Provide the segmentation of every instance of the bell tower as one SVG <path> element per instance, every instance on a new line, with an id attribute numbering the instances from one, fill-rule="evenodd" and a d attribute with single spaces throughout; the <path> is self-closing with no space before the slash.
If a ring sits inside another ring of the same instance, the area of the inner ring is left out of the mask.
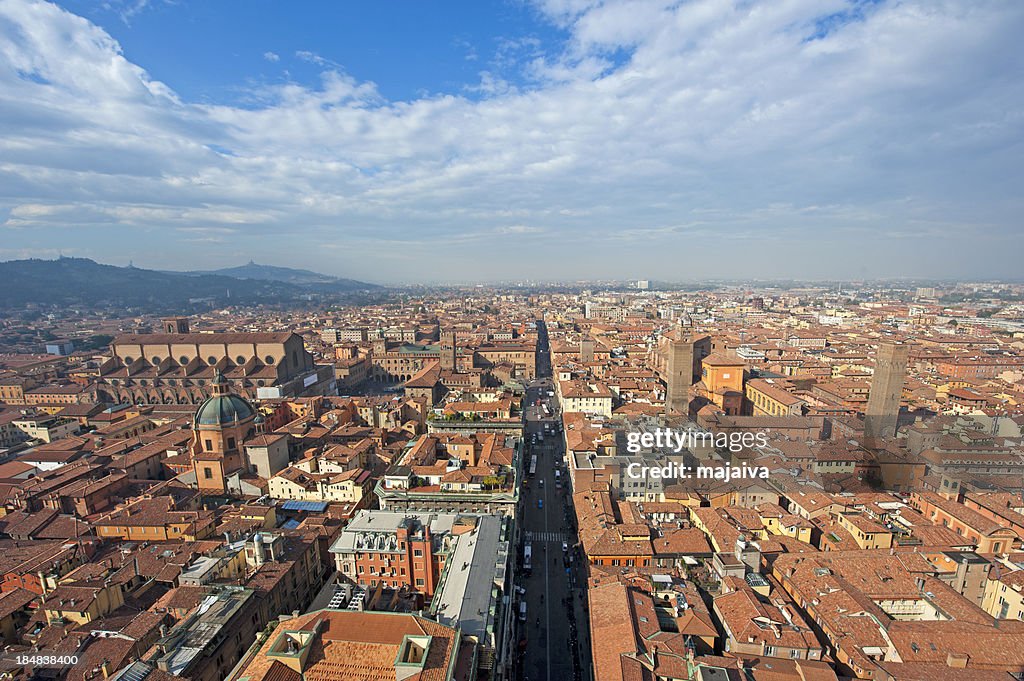
<path id="1" fill-rule="evenodd" d="M 186 334 L 190 333 L 189 321 L 187 317 L 179 316 L 169 317 L 161 319 L 163 332 L 169 334 Z"/>

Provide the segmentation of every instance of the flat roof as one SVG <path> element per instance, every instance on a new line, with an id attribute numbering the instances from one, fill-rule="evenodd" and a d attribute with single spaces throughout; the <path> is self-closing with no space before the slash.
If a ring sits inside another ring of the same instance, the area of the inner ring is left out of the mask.
<path id="1" fill-rule="evenodd" d="M 460 535 L 448 563 L 443 583 L 432 605 L 440 623 L 459 628 L 480 641 L 486 641 L 488 630 L 493 624 L 491 608 L 492 594 L 495 582 L 503 582 L 508 558 L 507 547 L 499 557 L 501 526 L 501 519 L 496 516 L 484 515 L 479 517 L 476 528 L 470 532 Z"/>

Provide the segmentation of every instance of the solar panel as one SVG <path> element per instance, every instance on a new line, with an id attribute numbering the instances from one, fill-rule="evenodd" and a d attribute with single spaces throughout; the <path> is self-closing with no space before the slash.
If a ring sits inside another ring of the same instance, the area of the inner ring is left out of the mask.
<path id="1" fill-rule="evenodd" d="M 146 664 L 140 661 L 136 661 L 122 671 L 118 677 L 119 681 L 143 681 L 150 673 L 152 669 Z"/>
<path id="2" fill-rule="evenodd" d="M 283 503 L 281 509 L 289 511 L 321 512 L 325 510 L 328 504 L 326 502 L 290 500 Z"/>

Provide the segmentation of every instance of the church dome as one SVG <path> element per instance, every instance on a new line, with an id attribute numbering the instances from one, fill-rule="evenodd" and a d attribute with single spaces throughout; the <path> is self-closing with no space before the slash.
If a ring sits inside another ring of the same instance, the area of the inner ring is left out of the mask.
<path id="1" fill-rule="evenodd" d="M 213 394 L 199 408 L 195 414 L 195 427 L 210 426 L 225 426 L 253 418 L 256 412 L 245 400 L 238 396 L 229 392 L 230 387 L 229 382 L 218 369 L 211 383 Z"/>
<path id="2" fill-rule="evenodd" d="M 196 413 L 195 422 L 196 426 L 212 426 L 229 425 L 235 422 L 241 422 L 253 417 L 255 413 L 252 407 L 242 398 L 233 394 L 212 396 L 201 405 Z"/>

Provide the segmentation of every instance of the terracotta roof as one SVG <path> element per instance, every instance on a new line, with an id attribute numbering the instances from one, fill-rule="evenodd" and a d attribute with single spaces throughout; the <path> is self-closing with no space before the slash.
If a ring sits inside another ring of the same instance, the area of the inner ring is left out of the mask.
<path id="1" fill-rule="evenodd" d="M 314 631 L 319 625 L 319 634 L 314 636 L 302 677 L 311 681 L 364 681 L 370 679 L 395 679 L 395 659 L 405 636 L 432 636 L 422 669 L 405 678 L 412 681 L 443 681 L 457 651 L 456 630 L 411 614 L 322 610 L 281 622 L 242 673 L 254 681 L 287 680 L 296 679 L 279 669 L 279 662 L 269 655 L 280 634 L 285 631 Z"/>
<path id="2" fill-rule="evenodd" d="M 230 344 L 263 343 L 283 343 L 295 334 L 291 332 L 234 332 L 232 333 L 200 333 L 178 334 L 124 334 L 116 336 L 111 345 L 132 344 L 157 344 L 162 345 L 173 344 L 177 345 L 186 344 Z"/>

